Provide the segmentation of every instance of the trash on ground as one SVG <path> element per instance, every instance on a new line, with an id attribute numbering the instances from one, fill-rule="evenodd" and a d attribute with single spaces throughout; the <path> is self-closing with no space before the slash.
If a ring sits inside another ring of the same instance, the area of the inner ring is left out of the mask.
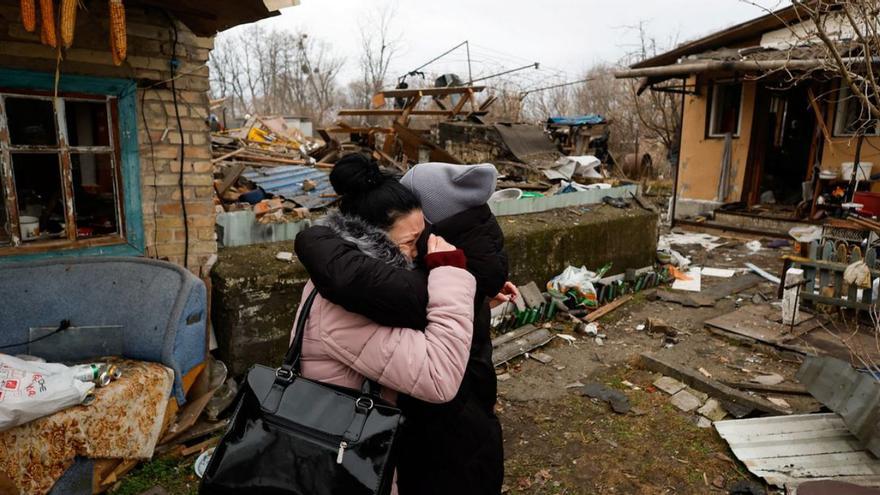
<path id="1" fill-rule="evenodd" d="M 583 386 L 580 391 L 581 395 L 600 400 L 609 403 L 614 412 L 620 414 L 626 414 L 631 410 L 631 406 L 628 397 L 620 391 L 612 389 L 604 385 L 596 383 L 591 383 Z"/>
<path id="2" fill-rule="evenodd" d="M 701 268 L 691 268 L 686 274 L 686 279 L 675 279 L 671 289 L 692 292 L 701 292 Z"/>
<path id="3" fill-rule="evenodd" d="M 708 267 L 704 267 L 701 271 L 701 275 L 710 277 L 723 278 L 729 278 L 733 277 L 736 273 L 736 271 L 731 269 L 724 269 Z"/>

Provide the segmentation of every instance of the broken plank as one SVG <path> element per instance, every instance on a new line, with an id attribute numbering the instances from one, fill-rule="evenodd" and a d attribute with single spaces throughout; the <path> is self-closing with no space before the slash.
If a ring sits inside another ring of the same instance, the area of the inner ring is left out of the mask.
<path id="1" fill-rule="evenodd" d="M 238 179 L 247 167 L 247 164 L 235 164 L 230 166 L 224 175 L 221 184 L 218 186 L 216 191 L 218 195 L 222 196 Z"/>
<path id="2" fill-rule="evenodd" d="M 554 336 L 549 330 L 541 328 L 533 331 L 516 340 L 508 342 L 493 350 L 493 365 L 496 367 L 509 361 L 512 359 L 532 350 L 547 344 Z"/>
<path id="3" fill-rule="evenodd" d="M 228 159 L 246 151 L 246 148 L 239 148 L 235 150 L 218 157 L 212 159 L 210 163 L 214 164 Z"/>
<path id="4" fill-rule="evenodd" d="M 784 384 L 770 385 L 747 382 L 722 380 L 721 383 L 734 388 L 744 390 L 751 390 L 755 391 L 793 395 L 810 395 L 804 386 L 800 384 Z"/>
<path id="5" fill-rule="evenodd" d="M 711 297 L 717 300 L 733 295 L 756 286 L 765 280 L 761 277 L 750 273 L 745 275 L 728 279 L 721 283 L 712 286 L 702 291 L 701 295 Z"/>
<path id="6" fill-rule="evenodd" d="M 538 329 L 534 325 L 528 324 L 493 339 L 491 347 L 496 348 L 511 341 L 516 340 Z"/>
<path id="7" fill-rule="evenodd" d="M 584 320 L 589 323 L 593 322 L 612 312 L 632 299 L 634 295 L 626 295 L 602 307 L 586 316 Z"/>
<path id="8" fill-rule="evenodd" d="M 181 451 L 181 456 L 186 457 L 196 453 L 200 453 L 206 450 L 211 447 L 215 446 L 220 441 L 220 436 L 216 436 L 198 443 L 190 447 L 185 448 Z"/>
<path id="9" fill-rule="evenodd" d="M 749 395 L 715 380 L 707 378 L 695 370 L 682 365 L 678 365 L 658 356 L 644 352 L 640 357 L 642 363 L 646 369 L 677 379 L 697 390 L 708 394 L 723 401 L 777 415 L 790 414 L 791 411 L 781 408 L 763 399 Z"/>

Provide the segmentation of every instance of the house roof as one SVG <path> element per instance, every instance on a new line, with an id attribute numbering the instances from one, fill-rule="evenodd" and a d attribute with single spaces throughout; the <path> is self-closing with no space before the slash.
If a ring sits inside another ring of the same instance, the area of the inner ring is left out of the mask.
<path id="1" fill-rule="evenodd" d="M 677 63 L 681 58 L 694 54 L 742 43 L 759 36 L 765 32 L 781 28 L 787 24 L 798 19 L 798 8 L 790 6 L 771 13 L 711 34 L 702 38 L 683 44 L 674 49 L 659 55 L 641 61 L 631 66 L 633 69 L 664 66 Z"/>
<path id="2" fill-rule="evenodd" d="M 137 0 L 143 5 L 160 8 L 173 14 L 198 36 L 213 36 L 218 32 L 239 25 L 257 21 L 269 17 L 277 15 L 281 8 L 298 5 L 300 0 L 219 0 L 211 2 L 205 2 L 201 0 Z"/>

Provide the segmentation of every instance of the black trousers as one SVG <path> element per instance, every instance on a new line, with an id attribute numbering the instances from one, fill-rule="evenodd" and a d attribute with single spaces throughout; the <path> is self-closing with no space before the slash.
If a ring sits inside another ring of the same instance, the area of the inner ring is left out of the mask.
<path id="1" fill-rule="evenodd" d="M 465 402 L 459 410 L 452 413 L 448 409 L 434 416 L 426 414 L 413 418 L 408 418 L 401 434 L 398 458 L 398 487 L 400 495 L 500 495 L 504 471 L 502 434 L 500 422 L 494 413 L 472 399 Z"/>

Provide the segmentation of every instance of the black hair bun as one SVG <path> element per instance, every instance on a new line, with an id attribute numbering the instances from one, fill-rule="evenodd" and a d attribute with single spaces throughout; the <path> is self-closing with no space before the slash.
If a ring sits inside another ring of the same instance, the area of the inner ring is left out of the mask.
<path id="1" fill-rule="evenodd" d="M 352 194 L 368 192 L 379 186 L 386 178 L 380 170 L 377 162 L 371 158 L 363 154 L 356 153 L 345 156 L 336 163 L 330 175 L 330 182 L 336 193 L 343 196 Z"/>

